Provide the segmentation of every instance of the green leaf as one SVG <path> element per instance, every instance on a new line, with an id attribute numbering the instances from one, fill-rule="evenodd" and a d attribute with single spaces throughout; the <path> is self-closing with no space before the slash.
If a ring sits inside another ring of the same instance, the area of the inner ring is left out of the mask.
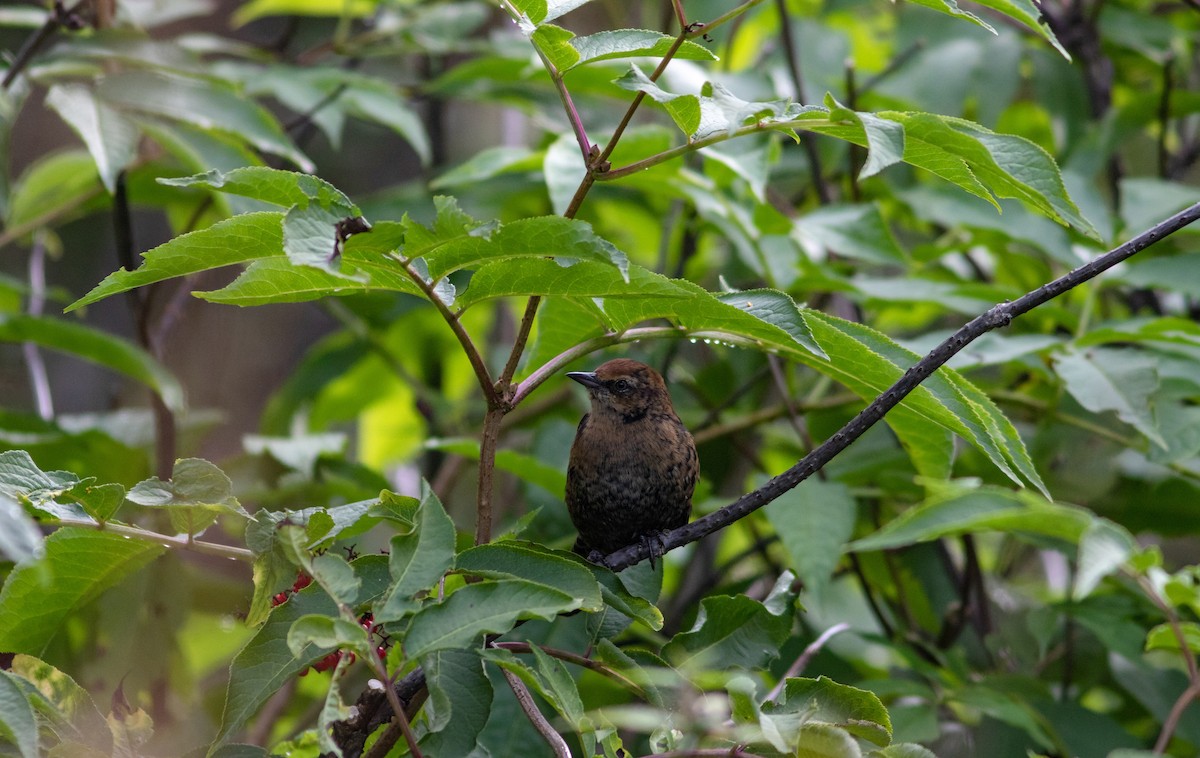
<path id="1" fill-rule="evenodd" d="M 16 748 L 17 754 L 23 758 L 36 758 L 41 755 L 38 726 L 34 711 L 18 682 L 17 678 L 5 671 L 0 670 L 0 744 L 7 744 Z"/>
<path id="2" fill-rule="evenodd" d="M 506 173 L 535 171 L 539 169 L 542 163 L 542 156 L 526 148 L 516 146 L 489 147 L 476 153 L 465 161 L 442 174 L 430 183 L 430 187 L 436 191 L 443 188 L 476 184 Z"/>
<path id="3" fill-rule="evenodd" d="M 118 109 L 149 114 L 187 123 L 208 130 L 224 133 L 245 141 L 266 152 L 286 158 L 306 171 L 313 171 L 314 165 L 291 141 L 268 111 L 241 96 L 232 86 L 221 80 L 194 78 L 147 71 L 133 70 L 104 76 L 96 92 L 102 101 Z"/>
<path id="4" fill-rule="evenodd" d="M 841 557 L 843 547 L 852 535 L 856 519 L 856 502 L 844 484 L 809 479 L 767 505 L 764 510 L 790 557 L 792 566 L 808 590 L 817 598 L 821 598 Z"/>
<path id="5" fill-rule="evenodd" d="M 1013 492 L 995 487 L 983 487 L 974 491 L 954 493 L 931 499 L 916 507 L 908 509 L 873 534 L 850 543 L 845 549 L 856 552 L 889 549 L 937 539 L 942 537 L 980 531 L 1039 534 L 1075 543 L 1081 538 L 1095 518 L 1088 510 L 1079 507 L 1054 504 L 1028 492 Z"/>
<path id="6" fill-rule="evenodd" d="M 382 606 L 374 612 L 380 622 L 396 621 L 419 608 L 421 604 L 413 598 L 417 593 L 429 590 L 454 563 L 455 527 L 439 500 L 427 484 L 423 483 L 422 498 L 415 513 L 413 532 L 392 536 L 389 554 L 389 567 L 393 584 Z M 380 499 L 385 503 L 394 496 L 386 491 Z"/>
<path id="7" fill-rule="evenodd" d="M 103 756 L 109 756 L 112 738 L 108 724 L 97 708 L 90 694 L 66 673 L 33 656 L 19 654 L 13 657 L 10 668 L 11 673 L 36 689 L 36 699 L 28 701 L 46 718 L 48 708 L 54 711 L 48 718 L 59 738 L 65 740 L 72 739 L 89 746 Z M 0 707 L 0 714 L 7 709 Z"/>
<path id="8" fill-rule="evenodd" d="M 0 451 L 0 493 L 20 502 L 27 502 L 34 507 L 57 517 L 61 515 L 74 515 L 69 513 L 60 514 L 59 509 L 55 508 L 57 499 L 70 492 L 81 483 L 78 477 L 70 472 L 60 471 L 43 472 L 36 464 L 28 453 L 22 450 Z"/>
<path id="9" fill-rule="evenodd" d="M 46 94 L 46 104 L 57 112 L 83 140 L 96 164 L 100 178 L 110 194 L 114 192 L 117 177 L 134 159 L 140 134 L 136 125 L 115 109 L 98 100 L 90 88 L 80 84 L 59 84 L 51 87 Z"/>
<path id="10" fill-rule="evenodd" d="M 361 580 L 355 573 L 353 567 L 341 556 L 331 552 L 326 552 L 315 557 L 312 561 L 311 569 L 313 578 L 332 599 L 345 606 L 351 604 L 361 591 Z"/>
<path id="11" fill-rule="evenodd" d="M 1161 649 L 1180 651 L 1180 642 L 1175 629 L 1171 624 L 1164 623 L 1156 626 L 1147 633 L 1145 647 L 1146 651 Z M 1184 642 L 1193 653 L 1200 652 L 1200 624 L 1193 622 L 1179 622 L 1178 627 L 1183 636 Z"/>
<path id="12" fill-rule="evenodd" d="M 1113 411 L 1123 421 L 1131 425 L 1156 444 L 1165 449 L 1167 445 L 1155 424 L 1152 406 L 1153 398 L 1159 387 L 1159 379 L 1156 362 L 1146 354 L 1126 349 L 1096 347 L 1081 351 L 1071 350 L 1055 357 L 1055 371 L 1062 379 L 1067 390 L 1084 408 L 1095 413 Z"/>
<path id="13" fill-rule="evenodd" d="M 798 748 L 794 754 L 796 758 L 861 758 L 862 752 L 858 744 L 847 730 L 838 727 L 820 723 L 807 724 L 801 729 Z"/>
<path id="14" fill-rule="evenodd" d="M 15 342 L 29 342 L 85 360 L 121 373 L 153 389 L 170 409 L 179 412 L 185 408 L 183 389 L 171 373 L 147 352 L 131 343 L 82 324 L 55 318 L 14 314 L 0 314 L 0 341 Z"/>
<path id="15" fill-rule="evenodd" d="M 589 224 L 556 216 L 525 218 L 506 224 L 479 222 L 463 214 L 452 198 L 438 197 L 439 218 L 432 228 L 408 219 L 400 223 L 381 222 L 368 234 L 354 235 L 345 246 L 341 265 L 355 277 L 354 281 L 317 272 L 290 270 L 286 264 L 275 260 L 259 261 L 227 288 L 199 295 L 206 300 L 244 305 L 308 300 L 331 294 L 347 294 L 379 290 L 400 291 L 424 296 L 396 259 L 411 264 L 427 282 L 440 289 L 446 285 L 445 277 L 457 271 L 478 268 L 497 261 L 515 265 L 524 259 L 541 260 L 557 257 L 565 263 L 578 260 L 601 263 L 614 268 L 622 278 L 630 268 L 624 253 L 596 235 Z M 460 307 L 466 308 L 478 300 L 473 300 Z M 453 302 L 447 294 L 442 301 Z"/>
<path id="16" fill-rule="evenodd" d="M 662 57 L 667 55 L 676 38 L 659 32 L 637 29 L 609 30 L 582 37 L 575 37 L 572 32 L 550 24 L 542 24 L 534 32 L 531 39 L 548 58 L 560 74 L 578 66 L 597 61 L 634 57 Z M 691 60 L 717 60 L 716 56 L 703 46 L 686 40 L 675 52 L 673 58 Z"/>
<path id="17" fill-rule="evenodd" d="M 44 538 L 35 521 L 28 516 L 17 501 L 7 493 L 0 492 L 0 523 L 5 523 L 5 528 L 0 531 L 0 559 L 17 563 L 38 558 L 44 554 L 43 543 Z"/>
<path id="18" fill-rule="evenodd" d="M 339 274 L 338 260 L 345 235 L 340 230 L 344 221 L 361 220 L 361 212 L 344 194 L 322 179 L 309 175 L 261 167 L 247 167 L 224 173 L 215 170 L 196 176 L 159 181 L 174 186 L 206 186 L 226 192 L 288 207 L 283 220 L 283 250 L 290 262 L 298 266 L 308 266 L 324 270 L 336 276 L 352 277 Z"/>
<path id="19" fill-rule="evenodd" d="M 68 306 L 67 312 L 132 289 L 163 280 L 263 258 L 283 256 L 282 214 L 277 212 L 260 212 L 236 216 L 201 230 L 181 235 L 143 254 L 143 264 L 131 272 L 123 269 L 111 274 L 85 296 Z"/>
<path id="20" fill-rule="evenodd" d="M 483 633 L 503 633 L 512 628 L 519 619 L 539 618 L 547 620 L 580 607 L 580 600 L 545 586 L 520 580 L 482 581 L 462 587 L 440 603 L 426 607 L 414 615 L 403 641 L 404 650 L 410 658 L 419 658 L 435 651 L 471 647 Z"/>
<path id="21" fill-rule="evenodd" d="M 295 206 L 306 208 L 313 204 L 326 209 L 344 209 L 347 215 L 361 216 L 361 211 L 339 190 L 321 178 L 312 175 L 260 166 L 238 168 L 227 172 L 213 170 L 187 177 L 157 179 L 160 184 L 178 187 L 206 187 L 288 208 Z"/>
<path id="22" fill-rule="evenodd" d="M 494 692 L 491 683 L 484 671 L 482 659 L 474 651 L 443 650 L 426 655 L 421 661 L 429 691 L 429 700 L 425 706 L 430 732 L 422 737 L 419 744 L 426 755 L 467 755 L 472 752 L 491 713 Z"/>
<path id="23" fill-rule="evenodd" d="M 62 630 L 70 616 L 150 562 L 164 551 L 163 547 L 150 542 L 125 538 L 119 535 L 74 528 L 61 528 L 44 540 L 45 555 L 40 560 L 19 565 L 13 569 L 0 592 L 0 650 L 41 656 Z M 52 577 L 52 582 L 46 583 L 46 576 Z"/>
<path id="24" fill-rule="evenodd" d="M 196 458 L 178 459 L 174 464 L 171 481 L 163 482 L 156 477 L 144 481 L 134 486 L 126 496 L 130 501 L 148 507 L 175 506 L 193 506 L 211 508 L 247 516 L 232 493 L 232 482 L 227 475 L 211 462 Z"/>
<path id="25" fill-rule="evenodd" d="M 827 252 L 873 263 L 893 264 L 903 261 L 905 256 L 888 227 L 877 204 L 831 205 L 823 206 L 795 220 L 795 230 L 805 240 L 811 240 Z"/>
<path id="26" fill-rule="evenodd" d="M 1080 600 L 1088 596 L 1105 576 L 1110 575 L 1122 566 L 1137 550 L 1137 544 L 1132 535 L 1125 529 L 1105 519 L 1097 519 L 1090 523 L 1081 538 L 1079 544 L 1078 566 L 1072 591 L 1072 597 L 1076 600 Z"/>
<path id="27" fill-rule="evenodd" d="M 815 679 L 807 678 L 788 678 L 786 682 L 781 702 L 777 705 L 766 704 L 763 708 L 765 713 L 806 712 L 811 722 L 819 722 L 843 729 L 855 736 L 881 746 L 886 746 L 891 742 L 892 726 L 888 712 L 876 695 L 871 692 L 835 682 L 824 676 Z M 802 735 L 801 746 L 807 742 Z"/>
<path id="28" fill-rule="evenodd" d="M 746 596 L 714 596 L 703 599 L 693 627 L 690 631 L 677 634 L 663 649 L 663 655 L 676 666 L 700 669 L 708 668 L 725 669 L 733 667 L 756 668 L 779 656 L 779 649 L 792 631 L 792 618 L 790 613 L 774 613 L 763 604 Z"/>
<path id="29" fill-rule="evenodd" d="M 454 566 L 458 570 L 493 579 L 516 578 L 550 587 L 578 599 L 582 610 L 595 613 L 604 607 L 600 585 L 589 569 L 587 562 L 568 552 L 551 550 L 534 543 L 519 541 L 503 541 L 471 548 L 458 555 Z"/>
<path id="30" fill-rule="evenodd" d="M 286 639 L 288 648 L 296 658 L 304 658 L 306 649 L 311 646 L 324 650 L 336 648 L 349 649 L 363 656 L 374 654 L 369 645 L 368 632 L 362 625 L 339 616 L 332 616 L 317 614 L 307 614 L 295 620 L 290 627 Z"/>
<path id="31" fill-rule="evenodd" d="M 85 213 L 87 202 L 104 194 L 104 190 L 94 159 L 85 151 L 69 150 L 50 154 L 42 157 L 32 163 L 13 186 L 7 209 L 6 227 L 10 229 L 22 227 L 44 217 L 67 220 L 77 213 Z M 73 207 L 76 213 L 66 213 Z"/>

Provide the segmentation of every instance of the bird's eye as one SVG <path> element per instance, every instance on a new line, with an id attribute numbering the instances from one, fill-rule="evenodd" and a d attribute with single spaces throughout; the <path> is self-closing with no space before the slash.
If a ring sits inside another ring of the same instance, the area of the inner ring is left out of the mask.
<path id="1" fill-rule="evenodd" d="M 628 394 L 631 390 L 631 385 L 627 380 L 621 379 L 613 383 L 613 391 L 617 394 L 621 395 Z"/>

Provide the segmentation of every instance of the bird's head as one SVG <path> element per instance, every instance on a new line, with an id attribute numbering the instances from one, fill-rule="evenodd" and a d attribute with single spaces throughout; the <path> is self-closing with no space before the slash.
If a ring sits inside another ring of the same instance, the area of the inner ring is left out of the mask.
<path id="1" fill-rule="evenodd" d="M 601 365 L 593 372 L 569 372 L 567 376 L 585 386 L 589 393 L 593 415 L 599 417 L 617 417 L 626 424 L 640 420 L 652 411 L 659 410 L 672 411 L 671 400 L 663 379 L 653 368 L 637 361 L 622 358 L 611 360 Z"/>

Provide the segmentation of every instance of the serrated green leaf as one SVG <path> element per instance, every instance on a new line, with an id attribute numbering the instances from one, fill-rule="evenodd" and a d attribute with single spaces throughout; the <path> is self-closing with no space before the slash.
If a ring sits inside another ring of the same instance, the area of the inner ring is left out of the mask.
<path id="1" fill-rule="evenodd" d="M 314 175 L 259 166 L 249 166 L 226 171 L 213 170 L 187 177 L 157 179 L 160 184 L 178 187 L 206 187 L 288 208 L 295 206 L 306 207 L 314 204 L 327 209 L 344 209 L 347 214 L 361 215 L 361 211 L 338 189 L 321 178 Z"/>
<path id="2" fill-rule="evenodd" d="M 163 280 L 263 258 L 283 256 L 282 214 L 277 212 L 261 212 L 236 216 L 202 230 L 181 235 L 143 254 L 143 263 L 132 272 L 123 269 L 111 274 L 85 296 L 68 306 L 67 312 L 132 289 Z"/>
<path id="3" fill-rule="evenodd" d="M 190 506 L 209 507 L 249 516 L 241 508 L 232 492 L 232 482 L 227 475 L 211 462 L 196 458 L 178 459 L 174 464 L 171 481 L 164 482 L 155 477 L 135 485 L 126 496 L 132 502 L 148 507 L 171 506 Z"/>
<path id="4" fill-rule="evenodd" d="M 175 377 L 150 354 L 134 344 L 83 324 L 56 318 L 15 314 L 0 314 L 0 342 L 30 342 L 116 371 L 153 389 L 170 409 L 181 412 L 185 406 L 183 389 Z"/>
<path id="5" fill-rule="evenodd" d="M 19 565 L 13 569 L 0 592 L 0 650 L 41 655 L 61 631 L 69 616 L 147 564 L 163 552 L 165 548 L 150 542 L 125 538 L 119 535 L 74 528 L 61 528 L 45 539 L 43 559 Z M 54 581 L 48 584 L 43 581 L 48 574 Z"/>
<path id="6" fill-rule="evenodd" d="M 580 601 L 561 592 L 538 584 L 517 580 L 482 581 L 462 587 L 440 603 L 426 607 L 414 615 L 403 641 L 404 650 L 410 658 L 419 658 L 435 651 L 471 647 L 483 633 L 503 633 L 512 628 L 518 620 L 532 618 L 547 620 L 580 607 Z"/>

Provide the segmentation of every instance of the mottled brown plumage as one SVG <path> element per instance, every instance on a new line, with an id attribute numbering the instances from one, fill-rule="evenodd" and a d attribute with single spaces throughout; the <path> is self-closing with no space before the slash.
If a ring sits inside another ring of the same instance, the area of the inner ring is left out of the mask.
<path id="1" fill-rule="evenodd" d="M 614 359 L 603 364 L 593 372 L 573 372 L 566 375 L 588 388 L 592 410 L 581 419 L 570 455 L 566 491 L 567 508 L 580 536 L 574 548 L 577 553 L 594 558 L 644 540 L 653 547 L 661 532 L 686 524 L 698 475 L 698 458 L 692 437 L 676 414 L 662 376 L 649 366 L 629 359 Z"/>

